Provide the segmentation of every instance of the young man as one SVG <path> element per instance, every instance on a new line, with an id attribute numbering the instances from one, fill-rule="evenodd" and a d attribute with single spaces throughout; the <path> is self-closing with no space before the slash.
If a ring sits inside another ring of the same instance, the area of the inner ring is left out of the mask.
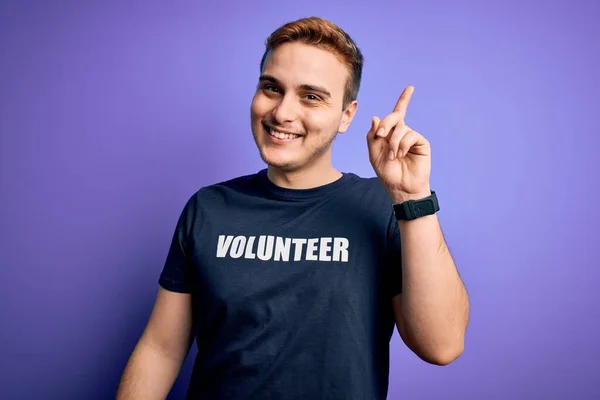
<path id="1" fill-rule="evenodd" d="M 202 188 L 183 207 L 160 280 L 160 289 L 151 318 L 126 367 L 118 392 L 117 399 L 165 399 L 195 338 L 199 349 L 188 392 L 188 399 L 386 399 L 388 387 L 389 343 L 395 326 L 408 348 L 427 362 L 445 366 L 462 353 L 469 308 L 467 294 L 447 248 L 437 218 L 437 199 L 429 186 L 430 146 L 426 139 L 403 122 L 413 88 L 405 89 L 392 112 L 382 120 L 374 117 L 366 139 L 376 178 L 363 178 L 336 170 L 331 163 L 332 144 L 337 134 L 347 130 L 356 112 L 363 58 L 352 39 L 330 21 L 310 17 L 284 25 L 269 37 L 261 65 L 259 83 L 251 105 L 251 127 L 258 150 L 268 168 L 257 173 Z"/>

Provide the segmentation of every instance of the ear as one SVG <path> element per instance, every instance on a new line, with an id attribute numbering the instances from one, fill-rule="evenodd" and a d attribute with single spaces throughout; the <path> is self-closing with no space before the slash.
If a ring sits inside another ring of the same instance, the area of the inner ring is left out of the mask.
<path id="1" fill-rule="evenodd" d="M 344 109 L 338 130 L 338 133 L 345 133 L 350 125 L 356 113 L 358 105 L 358 101 L 354 100 Z"/>

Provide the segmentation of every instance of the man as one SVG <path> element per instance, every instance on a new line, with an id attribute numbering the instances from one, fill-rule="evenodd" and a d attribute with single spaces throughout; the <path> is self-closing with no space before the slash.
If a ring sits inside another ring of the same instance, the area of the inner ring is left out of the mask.
<path id="1" fill-rule="evenodd" d="M 430 187 L 430 146 L 426 139 L 404 123 L 413 88 L 405 89 L 391 113 L 382 120 L 374 117 L 366 139 L 376 178 L 363 178 L 336 170 L 331 163 L 332 145 L 337 134 L 346 132 L 356 112 L 363 57 L 351 38 L 333 23 L 315 17 L 288 23 L 270 35 L 261 64 L 259 82 L 251 106 L 251 127 L 258 150 L 268 169 L 202 188 L 190 198 L 181 213 L 162 274 L 157 300 L 147 326 L 126 367 L 118 392 L 117 399 L 165 399 L 195 338 L 199 348 L 187 396 L 191 399 L 386 399 L 388 387 L 389 343 L 395 326 L 408 348 L 428 363 L 446 365 L 461 355 L 468 318 L 468 298 L 443 237 L 437 217 L 437 197 Z"/>

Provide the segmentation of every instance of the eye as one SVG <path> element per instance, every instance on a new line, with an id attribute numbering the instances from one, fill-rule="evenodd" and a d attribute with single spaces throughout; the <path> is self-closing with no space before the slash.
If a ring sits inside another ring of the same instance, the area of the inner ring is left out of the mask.
<path id="1" fill-rule="evenodd" d="M 309 94 L 305 96 L 307 97 L 306 98 L 311 101 L 317 101 L 321 99 L 317 96 L 313 94 Z"/>
<path id="2" fill-rule="evenodd" d="M 264 85 L 263 88 L 263 90 L 267 91 L 278 92 L 278 90 L 275 86 L 271 85 Z"/>

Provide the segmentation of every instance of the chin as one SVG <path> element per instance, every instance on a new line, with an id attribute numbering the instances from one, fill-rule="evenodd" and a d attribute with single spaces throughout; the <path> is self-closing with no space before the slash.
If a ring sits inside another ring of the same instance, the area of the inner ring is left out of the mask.
<path id="1" fill-rule="evenodd" d="M 273 167 L 283 171 L 293 171 L 302 165 L 302 161 L 298 154 L 291 154 L 293 153 L 297 153 L 298 148 L 296 151 L 290 151 L 290 149 L 282 149 L 271 145 L 260 140 L 255 135 L 255 140 L 260 156 L 264 163 L 271 167 Z"/>
<path id="2" fill-rule="evenodd" d="M 298 160 L 288 156 L 284 156 L 280 154 L 272 154 L 272 152 L 268 150 L 261 150 L 260 153 L 261 158 L 268 166 L 276 168 L 283 171 L 291 171 L 295 170 L 301 166 L 301 162 Z"/>

